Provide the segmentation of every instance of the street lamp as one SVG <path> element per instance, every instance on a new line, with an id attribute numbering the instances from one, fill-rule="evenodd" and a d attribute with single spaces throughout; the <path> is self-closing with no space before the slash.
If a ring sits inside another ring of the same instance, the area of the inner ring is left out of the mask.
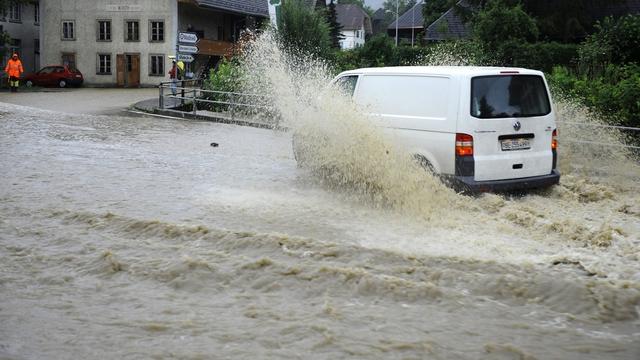
<path id="1" fill-rule="evenodd" d="M 398 45 L 398 30 L 399 10 L 399 0 L 396 0 L 396 9 L 395 13 L 396 17 L 395 26 L 395 42 L 396 48 Z M 386 13 L 391 13 L 393 14 L 394 12 L 390 10 L 385 10 Z"/>

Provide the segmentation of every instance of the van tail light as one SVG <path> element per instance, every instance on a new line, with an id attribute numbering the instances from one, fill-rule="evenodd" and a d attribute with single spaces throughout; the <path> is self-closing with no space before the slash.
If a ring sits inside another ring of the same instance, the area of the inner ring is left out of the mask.
<path id="1" fill-rule="evenodd" d="M 455 146 L 456 156 L 473 156 L 473 138 L 471 135 L 460 133 L 456 133 L 456 139 Z"/>
<path id="2" fill-rule="evenodd" d="M 552 136 L 551 149 L 553 150 L 557 150 L 558 144 L 558 139 L 557 141 L 558 132 L 556 128 L 554 131 L 553 129 Z"/>

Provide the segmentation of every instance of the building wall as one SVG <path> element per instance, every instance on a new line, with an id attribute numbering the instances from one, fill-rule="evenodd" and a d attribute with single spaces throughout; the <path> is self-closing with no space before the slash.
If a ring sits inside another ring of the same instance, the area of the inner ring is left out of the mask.
<path id="1" fill-rule="evenodd" d="M 25 72 L 32 72 L 36 70 L 40 67 L 40 55 L 38 50 L 40 42 L 40 22 L 36 22 L 35 16 L 36 4 L 21 4 L 20 21 L 11 21 L 8 12 L 4 16 L 0 12 L 0 25 L 3 31 L 7 31 L 11 38 L 20 40 L 20 46 L 18 53 L 23 64 Z M 5 47 L 6 52 L 0 54 L 0 58 L 3 70 L 11 54 L 8 53 L 11 47 L 8 43 Z M 3 71 L 2 76 L 6 76 Z"/>
<path id="2" fill-rule="evenodd" d="M 154 86 L 163 81 L 167 81 L 171 63 L 167 56 L 175 54 L 178 5 L 176 0 L 107 0 L 103 1 L 87 0 L 40 0 L 42 41 L 41 60 L 42 65 L 61 64 L 63 52 L 75 54 L 76 67 L 83 73 L 85 84 L 93 85 L 114 86 L 117 82 L 117 54 L 140 54 L 140 85 L 145 86 Z M 150 42 L 150 20 L 164 20 L 164 42 Z M 131 42 L 125 41 L 125 20 L 139 20 L 139 41 Z M 163 76 L 150 76 L 151 54 L 164 56 Z M 111 20 L 111 41 L 98 41 L 98 20 Z M 98 54 L 111 54 L 111 74 L 98 74 Z M 74 21 L 75 40 L 62 40 L 62 21 Z"/>
<path id="3" fill-rule="evenodd" d="M 344 38 L 340 42 L 341 47 L 343 50 L 356 48 L 365 45 L 365 31 L 364 26 L 357 30 L 345 30 L 341 31 L 341 36 Z"/>

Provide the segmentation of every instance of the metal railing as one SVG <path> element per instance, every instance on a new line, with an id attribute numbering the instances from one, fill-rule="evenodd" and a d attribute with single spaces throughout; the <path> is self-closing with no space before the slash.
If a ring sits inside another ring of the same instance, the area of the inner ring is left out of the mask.
<path id="1" fill-rule="evenodd" d="M 640 128 L 624 126 L 608 125 L 604 124 L 586 123 L 575 122 L 567 121 L 558 121 L 557 123 L 561 125 L 564 124 L 576 126 L 587 127 L 616 130 L 622 132 L 637 132 L 640 136 Z M 595 141 L 585 140 L 569 140 L 565 139 L 562 141 L 566 141 L 570 143 L 578 143 L 603 146 L 627 148 L 636 150 L 640 150 L 640 146 L 616 143 L 611 143 Z"/>
<path id="2" fill-rule="evenodd" d="M 159 86 L 159 102 L 158 107 L 161 109 L 173 108 L 184 105 L 187 98 L 187 94 L 202 88 L 203 83 L 203 79 L 193 79 L 191 80 L 180 80 L 165 82 L 161 82 Z M 166 100 L 169 99 L 179 100 L 179 105 L 176 104 L 176 101 L 172 102 Z"/>
<path id="3" fill-rule="evenodd" d="M 174 109 L 178 108 L 197 116 L 199 110 L 202 115 L 209 115 L 201 113 L 206 111 L 215 113 L 217 117 L 228 117 L 232 120 L 236 120 L 240 114 L 244 119 L 248 115 L 255 115 L 262 114 L 277 119 L 277 115 L 269 104 L 270 99 L 263 95 L 234 92 L 229 92 L 203 89 L 203 79 L 195 80 L 180 80 L 175 83 L 171 82 L 162 82 L 159 86 L 159 109 L 165 109 L 170 108 Z M 622 132 L 640 132 L 640 128 L 592 123 L 585 123 L 566 121 L 558 121 L 558 125 L 565 125 L 609 129 Z M 562 139 L 566 142 L 602 146 L 627 148 L 640 151 L 640 146 L 618 143 L 613 143 L 581 139 Z M 277 121 L 272 121 L 271 124 L 277 125 Z"/>
<path id="4" fill-rule="evenodd" d="M 235 121 L 240 114 L 244 119 L 248 116 L 260 114 L 269 114 L 274 117 L 271 105 L 269 107 L 269 98 L 263 95 L 202 89 L 202 80 L 183 80 L 185 81 L 169 82 L 162 82 L 159 86 L 159 109 L 180 109 L 184 112 L 188 112 L 194 115 L 210 115 L 203 112 L 215 113 L 219 117 L 229 117 Z"/>

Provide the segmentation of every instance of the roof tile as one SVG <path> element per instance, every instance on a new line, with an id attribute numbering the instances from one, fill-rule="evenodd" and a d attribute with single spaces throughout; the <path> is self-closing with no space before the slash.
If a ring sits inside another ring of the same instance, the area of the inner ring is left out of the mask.
<path id="1" fill-rule="evenodd" d="M 221 10 L 235 13 L 251 15 L 263 17 L 269 17 L 267 0 L 194 0 L 199 6 Z"/>

